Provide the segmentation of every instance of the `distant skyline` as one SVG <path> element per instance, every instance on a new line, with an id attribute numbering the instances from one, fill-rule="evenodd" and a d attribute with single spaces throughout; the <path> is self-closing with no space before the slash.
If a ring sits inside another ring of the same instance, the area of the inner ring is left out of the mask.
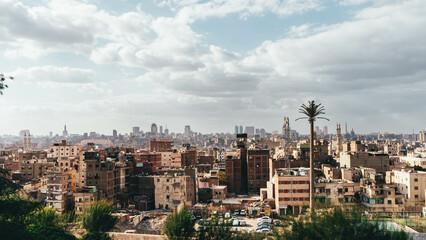
<path id="1" fill-rule="evenodd" d="M 194 132 L 233 132 L 235 124 L 281 131 L 283 116 L 290 117 L 290 127 L 303 134 L 308 133 L 308 124 L 304 121 L 295 122 L 300 105 L 310 100 L 322 103 L 330 122 L 318 121 L 316 126 L 328 126 L 328 133 L 335 133 L 336 123 L 348 123 L 348 130 L 354 129 L 355 133 L 385 132 L 402 133 L 417 133 L 425 128 L 426 111 L 423 105 L 426 89 L 426 36 L 426 0 L 341 0 L 329 1 L 311 0 L 289 1 L 269 0 L 247 1 L 243 0 L 213 1 L 183 0 L 148 0 L 144 1 L 114 0 L 52 0 L 0 0 L 1 15 L 0 20 L 0 72 L 16 77 L 0 97 L 0 135 L 7 134 L 17 135 L 21 129 L 30 129 L 33 135 L 46 135 L 51 131 L 61 133 L 65 123 L 70 134 L 94 131 L 111 135 L 114 128 L 120 133 L 129 132 L 133 126 L 140 126 L 143 131 L 149 130 L 151 123 L 168 127 L 171 132 L 183 132 L 185 125 L 190 125 Z"/>

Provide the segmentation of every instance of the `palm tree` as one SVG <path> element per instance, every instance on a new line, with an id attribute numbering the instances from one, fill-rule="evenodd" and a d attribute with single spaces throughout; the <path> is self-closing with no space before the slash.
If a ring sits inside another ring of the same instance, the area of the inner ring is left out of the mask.
<path id="1" fill-rule="evenodd" d="M 325 114 L 324 110 L 325 110 L 323 105 L 319 104 L 315 104 L 314 101 L 308 101 L 308 105 L 302 104 L 300 110 L 299 108 L 299 113 L 301 113 L 306 116 L 296 119 L 296 121 L 300 119 L 308 119 L 308 121 L 310 125 L 310 171 L 309 175 L 310 181 L 310 210 L 311 214 L 313 213 L 314 201 L 313 196 L 314 198 L 314 177 L 313 173 L 314 169 L 313 165 L 313 161 L 314 135 L 314 122 L 318 119 L 324 119 L 328 121 L 329 119 L 323 117 L 319 117 L 319 115 Z"/>
<path id="2" fill-rule="evenodd" d="M 83 227 L 89 232 L 82 239 L 110 239 L 106 233 L 108 231 L 113 228 L 118 222 L 118 218 L 112 215 L 114 211 L 114 204 L 105 200 L 100 200 L 92 203 L 89 208 L 85 209 L 83 216 Z"/>

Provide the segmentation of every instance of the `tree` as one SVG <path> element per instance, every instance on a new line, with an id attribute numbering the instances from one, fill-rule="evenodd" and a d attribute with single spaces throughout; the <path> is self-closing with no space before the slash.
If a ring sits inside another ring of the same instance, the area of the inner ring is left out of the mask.
<path id="1" fill-rule="evenodd" d="M 9 77 L 5 77 L 3 73 L 0 73 L 0 95 L 4 94 L 3 93 L 2 89 L 3 91 L 6 88 L 8 88 L 8 86 L 9 85 L 5 84 L 6 79 L 13 80 L 14 78 L 10 76 Z"/>
<path id="2" fill-rule="evenodd" d="M 190 213 L 184 209 L 174 211 L 172 215 L 168 216 L 163 226 L 163 231 L 167 238 L 171 240 L 186 240 L 190 239 L 194 236 L 195 228 L 194 230 L 195 220 L 191 217 L 191 213 Z"/>
<path id="3" fill-rule="evenodd" d="M 202 240 L 230 240 L 235 238 L 232 233 L 231 230 L 231 223 L 226 223 L 218 224 L 217 219 L 211 220 L 208 226 L 200 226 L 199 232 L 197 236 L 197 239 Z"/>
<path id="4" fill-rule="evenodd" d="M 363 217 L 361 213 L 357 211 L 345 211 L 339 207 L 335 207 L 332 211 L 326 211 L 320 214 L 314 212 L 311 214 L 310 221 L 292 219 L 291 230 L 285 229 L 283 233 L 274 230 L 275 240 L 299 240 L 322 239 L 340 239 L 351 240 L 364 239 L 387 240 L 404 240 L 409 239 L 408 234 L 402 231 L 390 231 L 382 227 L 376 222 L 372 222 Z"/>
<path id="5" fill-rule="evenodd" d="M 226 172 L 224 171 L 218 171 L 217 176 L 218 174 L 219 181 L 219 185 L 227 185 L 228 181 L 226 174 Z"/>
<path id="6" fill-rule="evenodd" d="M 94 201 L 84 212 L 83 215 L 83 227 L 89 232 L 82 239 L 110 239 L 106 232 L 113 228 L 118 222 L 118 218 L 111 215 L 114 211 L 114 207 L 112 202 L 109 202 L 105 200 Z"/>
<path id="7" fill-rule="evenodd" d="M 324 107 L 320 104 L 315 104 L 314 101 L 308 101 L 308 105 L 302 104 L 300 110 L 299 108 L 299 113 L 301 113 L 306 116 L 296 119 L 296 121 L 300 119 L 308 119 L 308 121 L 310 125 L 310 172 L 309 176 L 310 180 L 310 211 L 312 214 L 314 207 L 314 169 L 313 165 L 314 139 L 314 122 L 318 119 L 324 119 L 328 121 L 328 119 L 323 117 L 320 117 L 320 115 L 325 114 L 324 109 Z"/>

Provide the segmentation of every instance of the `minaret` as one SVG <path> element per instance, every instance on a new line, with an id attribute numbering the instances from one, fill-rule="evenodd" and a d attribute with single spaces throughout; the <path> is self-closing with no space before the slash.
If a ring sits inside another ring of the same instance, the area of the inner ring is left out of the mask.
<path id="1" fill-rule="evenodd" d="M 27 148 L 27 150 L 30 150 L 28 151 L 32 150 L 31 135 L 29 131 L 28 133 Z"/>
<path id="2" fill-rule="evenodd" d="M 26 151 L 28 147 L 27 146 L 27 132 L 25 132 L 24 135 L 24 137 L 23 150 Z"/>
<path id="3" fill-rule="evenodd" d="M 340 124 L 337 124 L 337 144 L 338 146 L 337 151 L 336 151 L 338 156 L 340 156 L 340 152 L 342 151 L 341 133 L 341 129 Z"/>

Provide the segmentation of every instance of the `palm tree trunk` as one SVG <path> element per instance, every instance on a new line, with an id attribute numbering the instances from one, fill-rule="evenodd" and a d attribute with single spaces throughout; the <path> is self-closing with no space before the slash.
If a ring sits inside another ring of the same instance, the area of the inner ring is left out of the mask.
<path id="1" fill-rule="evenodd" d="M 314 151 L 314 123 L 313 121 L 309 121 L 310 125 L 310 161 L 309 159 L 310 165 L 309 178 L 309 182 L 310 190 L 309 188 L 310 206 L 310 210 L 311 214 L 313 213 L 314 205 L 314 169 L 313 165 Z"/>

